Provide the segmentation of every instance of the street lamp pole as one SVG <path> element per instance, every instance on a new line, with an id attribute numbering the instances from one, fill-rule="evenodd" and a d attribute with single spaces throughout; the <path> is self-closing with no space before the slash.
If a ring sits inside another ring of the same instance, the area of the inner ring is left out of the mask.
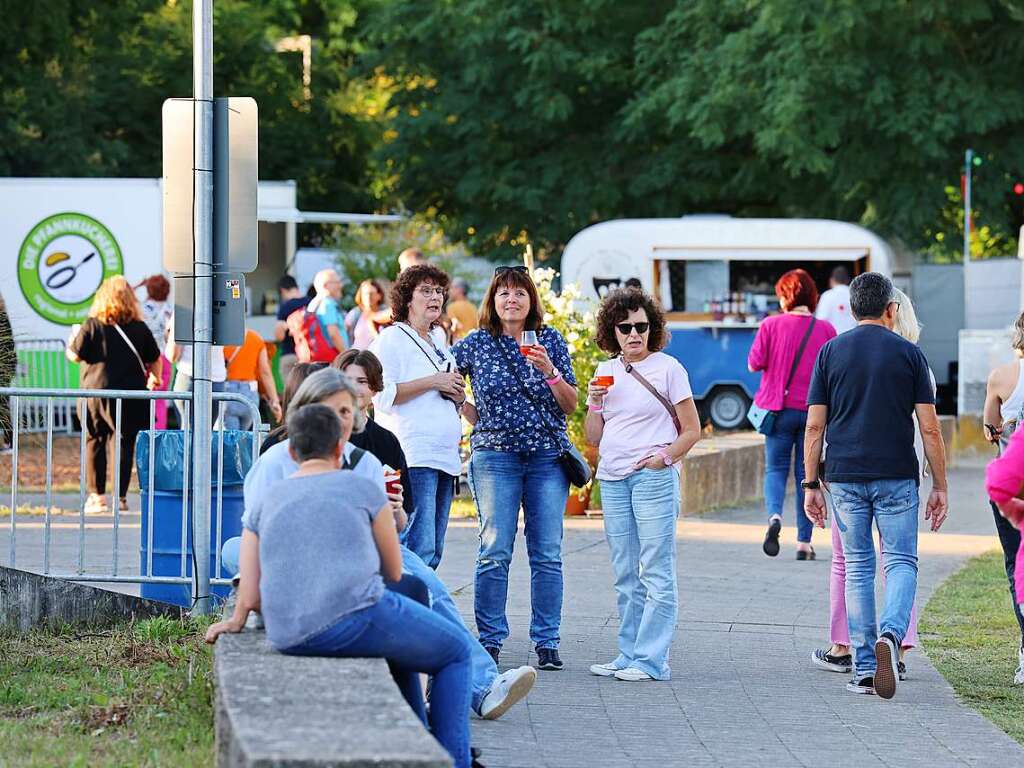
<path id="1" fill-rule="evenodd" d="M 194 479 L 192 506 L 193 520 L 194 583 L 193 614 L 207 614 L 211 611 L 210 584 L 210 536 L 212 400 L 211 372 L 213 257 L 213 0 L 193 0 L 193 11 L 194 189 L 193 223 L 194 251 L 193 401 L 192 448 Z"/>
<path id="2" fill-rule="evenodd" d="M 964 229 L 963 252 L 963 261 L 965 272 L 970 259 L 971 212 L 972 178 L 972 169 L 974 157 L 973 149 L 968 148 L 965 153 L 964 176 Z"/>

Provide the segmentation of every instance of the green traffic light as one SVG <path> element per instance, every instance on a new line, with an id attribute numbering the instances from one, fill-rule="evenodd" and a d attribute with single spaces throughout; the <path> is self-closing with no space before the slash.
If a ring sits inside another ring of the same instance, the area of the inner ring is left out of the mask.
<path id="1" fill-rule="evenodd" d="M 983 161 L 982 157 L 978 155 L 974 156 L 972 161 L 974 166 L 981 166 Z"/>

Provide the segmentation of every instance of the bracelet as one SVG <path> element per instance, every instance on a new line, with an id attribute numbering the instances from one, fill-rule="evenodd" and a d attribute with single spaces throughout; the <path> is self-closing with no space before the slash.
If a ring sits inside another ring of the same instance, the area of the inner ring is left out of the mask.
<path id="1" fill-rule="evenodd" d="M 603 406 L 597 406 L 592 404 L 588 404 L 588 411 L 590 412 L 599 413 L 603 412 Z"/>
<path id="2" fill-rule="evenodd" d="M 545 380 L 548 385 L 552 386 L 560 382 L 563 377 L 560 371 L 556 376 Z"/>

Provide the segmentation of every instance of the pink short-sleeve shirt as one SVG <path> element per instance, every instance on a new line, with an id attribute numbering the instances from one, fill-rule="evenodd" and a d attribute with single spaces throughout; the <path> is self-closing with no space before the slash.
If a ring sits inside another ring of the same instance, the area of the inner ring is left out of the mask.
<path id="1" fill-rule="evenodd" d="M 620 480 L 633 473 L 635 463 L 652 452 L 675 441 L 678 435 L 670 414 L 663 404 L 630 374 L 626 370 L 620 357 L 600 363 L 594 376 L 609 375 L 614 376 L 614 384 L 606 396 L 603 407 L 604 427 L 599 447 L 600 457 L 596 477 L 605 480 Z M 693 397 L 688 376 L 684 367 L 674 358 L 664 353 L 655 352 L 633 367 L 674 405 Z"/>

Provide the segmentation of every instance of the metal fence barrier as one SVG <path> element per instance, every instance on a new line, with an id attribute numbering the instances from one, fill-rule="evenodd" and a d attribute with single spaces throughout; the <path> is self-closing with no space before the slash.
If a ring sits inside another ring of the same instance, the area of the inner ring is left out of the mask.
<path id="1" fill-rule="evenodd" d="M 15 374 L 11 387 L 19 389 L 67 389 L 71 386 L 73 367 L 65 355 L 66 345 L 63 339 L 15 339 L 17 359 Z M 18 420 L 12 417 L 12 426 L 17 424 L 23 432 L 41 432 L 47 429 L 46 423 L 48 406 L 45 398 L 24 396 L 21 401 Z M 75 427 L 75 410 L 73 400 L 54 403 L 53 412 L 53 428 L 57 431 L 71 434 Z"/>
<path id="2" fill-rule="evenodd" d="M 97 390 L 11 387 L 0 389 L 0 397 L 9 397 L 13 429 L 11 462 L 8 566 L 18 566 L 19 446 L 19 436 L 27 431 L 21 412 L 26 400 L 43 401 L 43 424 L 46 435 L 43 526 L 41 562 L 24 564 L 26 569 L 52 577 L 81 582 L 172 584 L 190 584 L 194 577 L 187 575 L 188 512 L 191 494 L 200 489 L 190 488 L 190 453 L 193 434 L 190 428 L 191 392 L 158 392 L 127 390 Z M 111 488 L 113 524 L 112 529 L 112 549 L 108 565 L 90 568 L 86 564 L 86 429 L 81 429 L 79 439 L 79 483 L 77 529 L 77 563 L 53 563 L 51 555 L 54 533 L 53 442 L 59 403 L 69 402 L 74 411 L 74 401 L 85 398 L 114 400 L 113 477 Z M 177 576 L 157 576 L 153 574 L 155 423 L 155 404 L 157 400 L 182 401 L 184 414 L 184 440 L 180 571 Z M 120 478 L 122 409 L 124 400 L 145 400 L 149 402 L 149 423 L 147 539 L 147 561 L 137 569 L 125 568 L 119 557 L 119 541 L 122 527 L 121 512 L 118 502 Z M 224 430 L 215 430 L 214 437 L 218 442 L 218 460 L 213 470 L 216 481 L 211 491 L 214 495 L 210 524 L 215 526 L 216 541 L 220 542 L 223 519 Z M 247 406 L 252 416 L 252 459 L 256 460 L 267 425 L 262 424 L 258 406 L 239 393 L 215 392 L 212 397 L 217 403 L 236 402 Z M 193 542 L 209 541 L 210 531 L 193 531 Z M 217 546 L 214 575 L 221 571 L 221 551 Z M 210 579 L 211 584 L 220 585 L 231 583 L 229 579 Z"/>

